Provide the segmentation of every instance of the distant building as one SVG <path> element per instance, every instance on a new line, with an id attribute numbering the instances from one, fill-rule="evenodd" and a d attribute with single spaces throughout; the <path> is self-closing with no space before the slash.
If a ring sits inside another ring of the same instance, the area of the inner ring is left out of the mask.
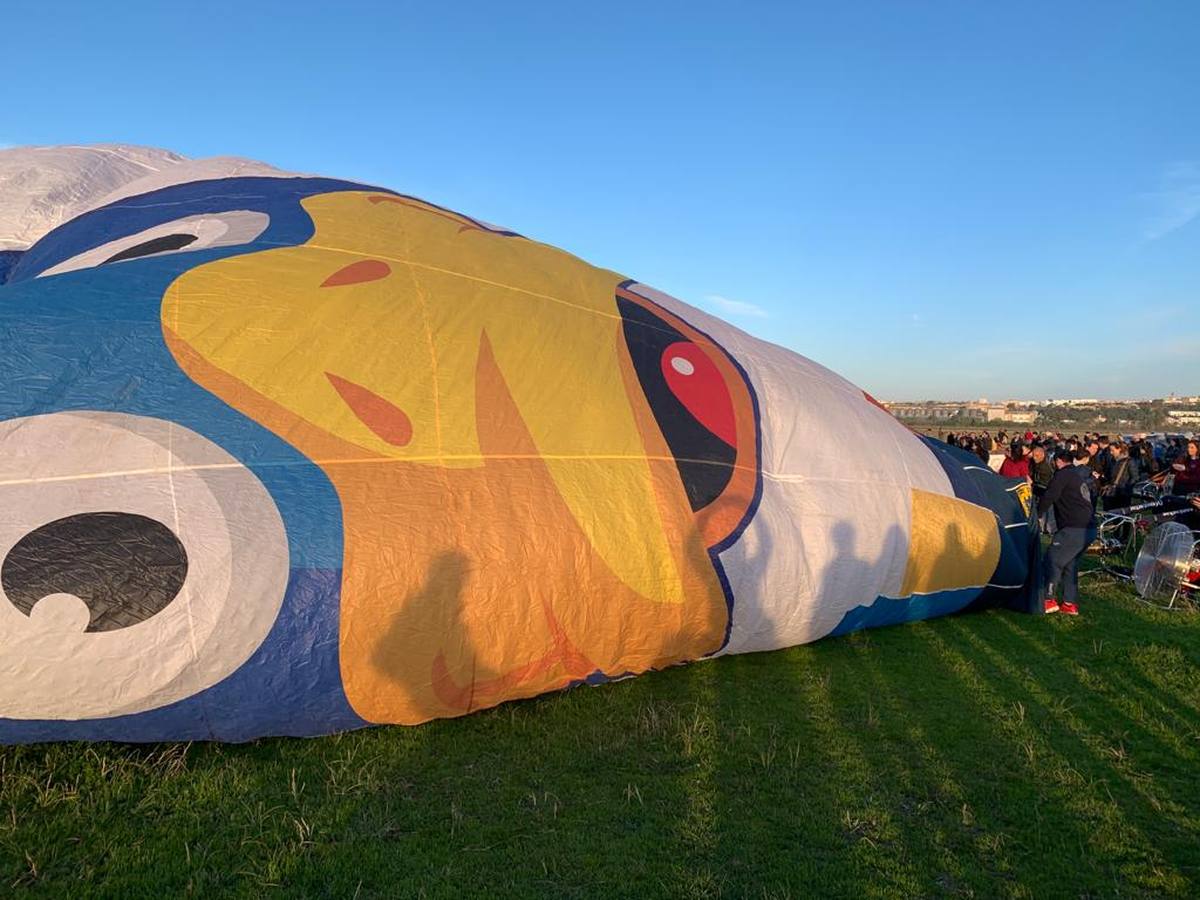
<path id="1" fill-rule="evenodd" d="M 996 421 L 1030 423 L 1035 422 L 1039 414 L 1035 411 L 1010 409 L 1006 404 L 989 403 L 985 400 L 964 402 L 896 402 L 883 404 L 896 418 L 907 421 L 925 421 L 980 424 Z"/>
<path id="2" fill-rule="evenodd" d="M 1173 424 L 1184 424 L 1195 425 L 1200 424 L 1200 410 L 1187 410 L 1178 409 L 1167 411 L 1167 421 Z"/>
<path id="3" fill-rule="evenodd" d="M 1005 417 L 1007 421 L 1020 424 L 1031 424 L 1037 421 L 1039 414 L 1037 411 L 1008 411 Z"/>
<path id="4" fill-rule="evenodd" d="M 973 409 L 968 409 L 968 404 L 958 403 L 943 403 L 928 402 L 924 403 L 888 403 L 883 405 L 898 419 L 913 421 L 920 420 L 931 421 L 986 421 L 986 418 Z"/>

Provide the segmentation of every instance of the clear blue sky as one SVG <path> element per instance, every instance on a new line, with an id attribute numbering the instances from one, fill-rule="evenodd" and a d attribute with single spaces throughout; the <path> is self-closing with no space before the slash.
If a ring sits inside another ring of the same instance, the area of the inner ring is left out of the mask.
<path id="1" fill-rule="evenodd" d="M 409 192 L 553 243 L 724 315 L 736 324 L 823 362 L 881 397 L 1137 396 L 1200 391 L 1200 2 L 1064 2 L 614 3 L 434 3 L 78 2 L 7 0 L 0 9 L 4 95 L 0 142 L 18 144 L 114 141 L 167 147 L 194 156 L 235 153 L 288 168 L 366 180 Z"/>

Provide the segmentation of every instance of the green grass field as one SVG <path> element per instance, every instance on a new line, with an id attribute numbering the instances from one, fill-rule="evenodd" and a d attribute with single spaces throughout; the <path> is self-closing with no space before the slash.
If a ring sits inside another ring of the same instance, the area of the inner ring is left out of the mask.
<path id="1" fill-rule="evenodd" d="M 1093 585 L 1078 620 L 991 612 L 873 631 L 784 651 L 709 661 L 594 689 L 586 688 L 416 728 L 383 728 L 317 740 L 270 740 L 250 745 L 56 745 L 0 749 L 0 894 L 121 897 L 208 896 L 402 897 L 531 896 L 595 897 L 1200 896 L 1200 615 L 1156 612 L 1133 601 L 1126 589 Z"/>

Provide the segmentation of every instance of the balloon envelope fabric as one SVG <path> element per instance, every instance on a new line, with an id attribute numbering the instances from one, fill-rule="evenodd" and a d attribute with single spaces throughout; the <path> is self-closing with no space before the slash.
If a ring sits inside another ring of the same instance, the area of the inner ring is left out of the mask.
<path id="1" fill-rule="evenodd" d="M 0 229 L 0 491 L 0 741 L 247 739 L 268 735 L 316 735 L 380 723 L 415 724 L 583 683 L 594 684 L 705 657 L 786 647 L 853 630 L 995 605 L 1033 608 L 1038 541 L 1024 485 L 1000 479 L 971 457 L 908 431 L 855 386 L 820 366 L 637 282 L 515 233 L 390 190 L 230 160 L 189 161 L 165 152 L 106 147 L 125 168 L 76 164 L 89 147 L 0 152 L 0 172 L 22 166 L 70 183 L 71 208 L 36 202 L 57 195 L 33 178 L 32 197 L 2 197 Z"/>

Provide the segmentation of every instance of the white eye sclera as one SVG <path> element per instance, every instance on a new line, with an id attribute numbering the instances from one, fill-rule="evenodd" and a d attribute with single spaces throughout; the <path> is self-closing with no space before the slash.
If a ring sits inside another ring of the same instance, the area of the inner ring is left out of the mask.
<path id="1" fill-rule="evenodd" d="M 236 671 L 264 641 L 279 614 L 288 580 L 289 554 L 284 524 L 272 496 L 253 472 L 207 438 L 176 423 L 142 416 L 83 411 L 41 415 L 0 422 L 0 499 L 7 513 L 0 520 L 0 718 L 75 719 L 101 718 L 153 709 L 197 694 Z"/>
<path id="2" fill-rule="evenodd" d="M 264 232 L 270 224 L 270 217 L 261 211 L 236 210 L 226 212 L 191 216 L 156 225 L 135 234 L 112 240 L 70 258 L 42 272 L 38 278 L 109 264 L 117 264 L 134 259 L 227 246 L 235 246 L 251 242 Z"/>

